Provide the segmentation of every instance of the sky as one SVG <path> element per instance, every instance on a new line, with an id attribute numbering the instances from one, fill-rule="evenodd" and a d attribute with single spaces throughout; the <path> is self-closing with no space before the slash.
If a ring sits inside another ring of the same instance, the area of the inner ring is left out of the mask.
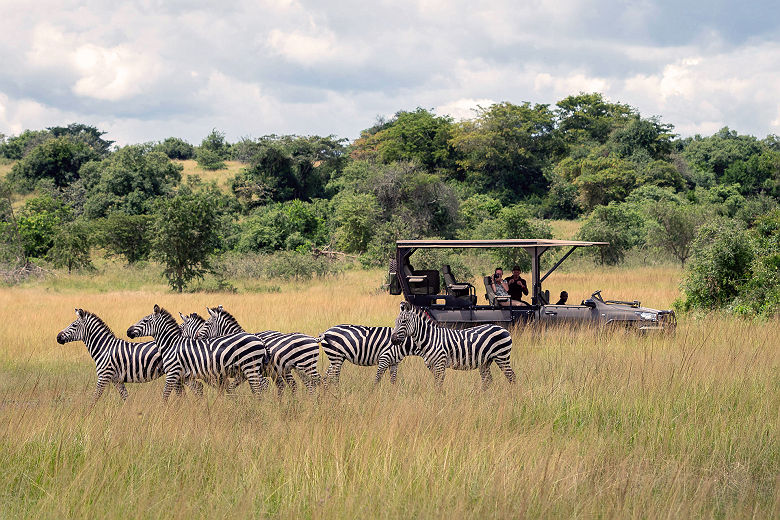
<path id="1" fill-rule="evenodd" d="M 578 92 L 601 92 L 607 100 L 633 105 L 644 117 L 658 116 L 681 136 L 710 135 L 724 126 L 759 138 L 780 133 L 780 4 L 776 1 L 728 2 L 724 0 L 662 1 L 506 1 L 412 0 L 338 1 L 258 0 L 209 2 L 200 0 L 54 1 L 0 0 L 0 133 L 17 136 L 21 131 L 78 122 L 94 125 L 119 144 L 155 141 L 174 135 L 197 145 L 214 128 L 224 133 L 229 142 L 271 134 L 330 135 L 354 139 L 380 117 L 421 107 L 459 119 L 473 117 L 477 108 L 501 101 L 551 104 Z"/>

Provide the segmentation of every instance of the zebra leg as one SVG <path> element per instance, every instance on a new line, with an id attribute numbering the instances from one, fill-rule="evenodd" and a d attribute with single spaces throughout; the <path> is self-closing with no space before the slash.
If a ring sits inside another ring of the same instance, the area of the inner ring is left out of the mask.
<path id="1" fill-rule="evenodd" d="M 203 389 L 203 384 L 196 379 L 192 378 L 188 378 L 185 383 L 193 392 L 197 396 L 202 398 L 204 394 Z"/>
<path id="2" fill-rule="evenodd" d="M 398 365 L 396 364 L 392 364 L 389 366 L 390 378 L 391 384 L 396 384 L 397 380 L 397 369 Z"/>
<path id="3" fill-rule="evenodd" d="M 329 359 L 330 363 L 326 371 L 325 378 L 326 381 L 325 386 L 328 386 L 331 382 L 335 385 L 339 384 L 340 371 L 343 363 L 345 359 L 343 357 L 339 357 L 334 359 Z"/>
<path id="4" fill-rule="evenodd" d="M 430 367 L 430 369 L 434 377 L 435 386 L 440 390 L 444 382 L 445 374 L 445 361 L 436 362 L 436 363 Z"/>
<path id="5" fill-rule="evenodd" d="M 126 401 L 128 397 L 128 391 L 127 391 L 123 382 L 120 381 L 115 383 L 115 386 L 120 395 L 124 402 L 125 401 Z"/>
<path id="6" fill-rule="evenodd" d="M 96 388 L 93 395 L 93 404 L 97 402 L 101 396 L 105 388 L 110 382 L 110 377 L 107 375 L 103 375 L 98 377 Z"/>
<path id="7" fill-rule="evenodd" d="M 167 402 L 169 398 L 172 391 L 176 390 L 177 394 L 181 396 L 182 389 L 179 378 L 178 374 L 166 374 L 166 379 L 164 388 L 163 393 L 163 401 Z"/>
<path id="8" fill-rule="evenodd" d="M 280 398 L 282 395 L 284 390 L 285 382 L 289 383 L 294 392 L 295 387 L 295 383 L 292 378 L 291 374 L 277 371 L 277 374 L 274 381 L 276 385 L 277 389 L 277 394 Z M 289 376 L 289 380 L 287 379 Z"/>
<path id="9" fill-rule="evenodd" d="M 320 377 L 316 370 L 316 368 L 312 367 L 299 367 L 301 368 L 296 368 L 296 370 L 306 386 L 307 390 L 310 395 L 314 394 L 318 385 L 320 381 Z"/>
<path id="10" fill-rule="evenodd" d="M 244 373 L 246 378 L 249 383 L 252 393 L 255 394 L 258 399 L 261 399 L 261 393 L 266 390 L 269 385 L 267 378 L 263 376 L 255 369 L 248 369 Z"/>
<path id="11" fill-rule="evenodd" d="M 397 366 L 392 362 L 389 356 L 384 355 L 379 358 L 377 372 L 375 378 L 375 385 L 379 384 L 385 372 L 390 368 L 391 374 L 391 382 L 395 383 L 394 378 L 394 372 L 393 367 Z"/>
<path id="12" fill-rule="evenodd" d="M 501 359 L 496 359 L 496 363 L 503 372 L 507 379 L 511 383 L 516 383 L 516 376 L 512 368 L 511 369 L 511 364 L 509 358 L 503 358 Z"/>
<path id="13" fill-rule="evenodd" d="M 491 385 L 492 381 L 492 375 L 490 371 L 490 365 L 493 360 L 488 360 L 487 362 L 479 366 L 479 369 L 482 380 L 482 384 L 483 390 L 487 389 Z"/>

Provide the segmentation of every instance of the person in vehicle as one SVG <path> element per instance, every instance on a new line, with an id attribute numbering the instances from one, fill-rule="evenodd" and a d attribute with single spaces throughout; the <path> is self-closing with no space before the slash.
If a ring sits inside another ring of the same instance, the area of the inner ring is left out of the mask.
<path id="1" fill-rule="evenodd" d="M 512 276 L 506 278 L 505 281 L 507 285 L 507 291 L 511 298 L 519 303 L 516 304 L 528 304 L 522 301 L 523 296 L 529 294 L 526 282 L 520 275 L 521 271 L 520 266 L 516 265 L 512 269 Z"/>
<path id="2" fill-rule="evenodd" d="M 505 297 L 509 296 L 512 300 L 508 301 L 500 301 L 499 304 L 503 306 L 516 305 L 524 305 L 525 303 L 510 297 L 509 289 L 509 285 L 507 281 L 503 279 L 503 270 L 501 267 L 497 267 L 491 280 L 491 285 L 495 295 L 501 297 L 501 296 Z"/>
<path id="3" fill-rule="evenodd" d="M 568 300 L 568 294 L 565 290 L 560 293 L 560 298 L 556 304 L 557 305 L 566 305 L 566 304 Z"/>

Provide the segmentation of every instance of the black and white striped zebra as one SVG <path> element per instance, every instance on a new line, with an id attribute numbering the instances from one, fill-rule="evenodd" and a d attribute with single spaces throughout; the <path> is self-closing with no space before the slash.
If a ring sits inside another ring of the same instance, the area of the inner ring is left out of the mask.
<path id="1" fill-rule="evenodd" d="M 264 342 L 255 336 L 243 333 L 203 340 L 184 338 L 176 321 L 168 311 L 155 304 L 153 313 L 143 318 L 129 328 L 127 333 L 130 338 L 145 336 L 153 336 L 162 354 L 163 367 L 166 377 L 163 399 L 167 401 L 171 391 L 179 389 L 185 375 L 212 381 L 231 375 L 237 369 L 249 382 L 252 392 L 257 395 L 269 385 L 263 373 L 268 356 L 267 350 Z"/>
<path id="2" fill-rule="evenodd" d="M 198 333 L 204 325 L 206 320 L 196 312 L 186 315 L 185 315 L 180 312 L 179 314 L 183 322 L 179 325 L 183 337 L 192 339 L 196 338 Z"/>
<path id="3" fill-rule="evenodd" d="M 149 382 L 163 375 L 162 356 L 155 342 L 130 342 L 117 338 L 105 322 L 95 314 L 79 308 L 75 309 L 77 319 L 57 335 L 57 342 L 61 344 L 77 341 L 83 341 L 96 364 L 97 382 L 93 398 L 94 403 L 98 400 L 109 383 L 113 383 L 123 400 L 127 399 L 128 393 L 124 383 Z M 202 393 L 202 385 L 188 378 L 187 383 L 197 394 Z"/>
<path id="4" fill-rule="evenodd" d="M 265 342 L 268 349 L 269 359 L 269 369 L 276 375 L 275 380 L 279 392 L 283 391 L 285 381 L 295 392 L 296 384 L 292 374 L 292 369 L 298 373 L 310 393 L 315 390 L 320 381 L 320 376 L 317 370 L 317 363 L 319 355 L 319 344 L 316 338 L 299 333 L 283 333 L 271 330 L 253 333 Z M 215 308 L 207 308 L 209 318 L 199 332 L 198 338 L 217 337 L 244 331 L 236 319 L 220 305 Z"/>
<path id="5" fill-rule="evenodd" d="M 378 366 L 380 356 L 393 346 L 391 342 L 393 327 L 380 327 L 342 324 L 328 329 L 319 336 L 324 351 L 330 363 L 325 376 L 327 382 L 338 383 L 342 366 L 345 361 L 361 366 Z M 397 379 L 397 363 L 391 363 L 389 366 L 391 382 L 395 383 Z M 412 348 L 412 343 L 410 338 L 398 348 Z"/>
<path id="6" fill-rule="evenodd" d="M 516 378 L 510 363 L 512 340 L 508 331 L 496 325 L 483 325 L 463 330 L 454 330 L 440 326 L 431 319 L 425 311 L 406 302 L 402 302 L 393 334 L 393 343 L 399 345 L 410 337 L 415 344 L 409 352 L 422 357 L 434 376 L 437 387 L 443 383 L 446 368 L 461 370 L 469 370 L 479 368 L 484 388 L 492 382 L 490 364 L 495 361 L 510 383 L 514 383 Z M 398 363 L 404 354 L 404 349 L 391 349 L 380 359 L 377 375 L 377 382 L 381 379 L 383 373 L 391 363 Z"/>

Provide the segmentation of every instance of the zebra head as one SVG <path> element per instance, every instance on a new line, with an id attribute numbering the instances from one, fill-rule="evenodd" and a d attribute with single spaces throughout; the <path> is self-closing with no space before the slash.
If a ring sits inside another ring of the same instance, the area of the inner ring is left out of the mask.
<path id="1" fill-rule="evenodd" d="M 400 303 L 400 311 L 395 323 L 395 327 L 391 336 L 391 343 L 394 345 L 400 345 L 405 341 L 407 337 L 413 337 L 415 323 L 414 325 L 413 315 L 411 311 L 411 305 L 406 301 Z"/>
<path id="2" fill-rule="evenodd" d="M 243 328 L 239 325 L 236 319 L 220 305 L 215 308 L 206 307 L 210 317 L 203 325 L 196 337 L 199 339 L 203 339 L 222 336 L 244 332 Z"/>
<path id="3" fill-rule="evenodd" d="M 75 311 L 78 318 L 67 327 L 58 333 L 56 339 L 59 344 L 64 344 L 69 342 L 80 341 L 86 342 L 86 330 L 87 326 L 86 319 L 90 314 L 82 309 L 76 308 Z"/>
<path id="4" fill-rule="evenodd" d="M 196 338 L 199 332 L 205 323 L 207 321 L 197 313 L 194 312 L 186 316 L 179 312 L 182 322 L 180 328 L 182 337 L 189 338 Z"/>
<path id="5" fill-rule="evenodd" d="M 167 310 L 155 305 L 153 313 L 144 317 L 135 324 L 128 328 L 127 332 L 128 338 L 136 338 L 146 336 L 151 336 L 155 337 L 161 333 L 173 328 L 180 334 L 179 327 L 175 320 Z"/>

